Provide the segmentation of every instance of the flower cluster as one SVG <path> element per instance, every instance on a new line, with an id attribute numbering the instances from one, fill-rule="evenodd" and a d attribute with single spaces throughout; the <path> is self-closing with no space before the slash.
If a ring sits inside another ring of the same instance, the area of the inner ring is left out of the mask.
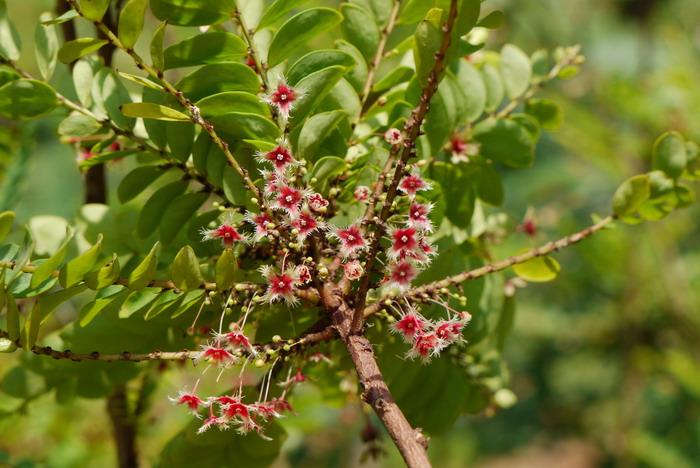
<path id="1" fill-rule="evenodd" d="M 390 327 L 391 331 L 401 335 L 404 341 L 412 345 L 411 349 L 407 352 L 406 357 L 412 359 L 420 357 L 424 363 L 429 362 L 432 357 L 438 355 L 444 349 L 452 344 L 465 344 L 462 331 L 471 319 L 471 315 L 467 312 L 456 313 L 450 318 L 437 321 L 429 320 L 412 311 L 402 316 L 400 320 L 393 322 Z"/>
<path id="2" fill-rule="evenodd" d="M 431 190 L 432 185 L 421 177 L 415 167 L 397 186 L 409 200 L 409 208 L 402 227 L 392 227 L 389 232 L 391 244 L 387 253 L 390 261 L 386 266 L 386 276 L 384 281 L 391 287 L 404 291 L 409 288 L 413 279 L 417 276 L 421 269 L 427 267 L 437 253 L 435 247 L 428 242 L 428 235 L 434 230 L 429 215 L 433 208 L 433 204 L 429 203 L 423 204 L 416 201 L 417 192 Z"/>

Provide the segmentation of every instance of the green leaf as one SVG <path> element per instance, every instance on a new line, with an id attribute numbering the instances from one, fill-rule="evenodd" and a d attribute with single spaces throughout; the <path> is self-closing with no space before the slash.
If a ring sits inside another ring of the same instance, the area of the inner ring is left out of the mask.
<path id="1" fill-rule="evenodd" d="M 111 152 L 100 153 L 93 156 L 80 162 L 78 166 L 81 171 L 84 171 L 91 167 L 101 164 L 111 160 L 120 159 L 136 154 L 141 153 L 138 149 L 131 149 L 127 150 L 123 150 Z"/>
<path id="2" fill-rule="evenodd" d="M 515 46 L 507 43 L 501 50 L 500 69 L 503 80 L 504 87 L 509 98 L 513 100 L 521 96 L 529 88 L 532 72 L 532 68 L 529 57 L 522 50 Z"/>
<path id="3" fill-rule="evenodd" d="M 303 99 L 299 100 L 291 115 L 291 122 L 294 126 L 313 111 L 316 107 L 345 74 L 345 68 L 341 66 L 333 66 L 313 73 L 305 77 L 298 83 L 298 87 L 306 91 L 306 95 Z"/>
<path id="4" fill-rule="evenodd" d="M 98 61 L 91 57 L 88 57 L 75 62 L 72 75 L 74 88 L 81 104 L 86 107 L 91 107 L 93 103 L 92 90 L 94 78 L 101 66 L 101 65 Z"/>
<path id="5" fill-rule="evenodd" d="M 234 4 L 233 0 L 151 0 L 151 8 L 154 15 L 161 21 L 166 21 L 171 24 L 179 26 L 203 26 L 221 23 L 230 20 L 234 9 Z"/>
<path id="6" fill-rule="evenodd" d="M 65 258 L 68 246 L 73 237 L 74 233 L 70 228 L 66 228 L 66 238 L 58 251 L 38 267 L 37 268 L 32 275 L 30 286 L 33 289 L 38 288 L 40 284 L 52 276 L 54 270 L 59 268 Z"/>
<path id="7" fill-rule="evenodd" d="M 491 119 L 480 122 L 474 127 L 473 134 L 474 139 L 481 144 L 481 154 L 487 158 L 512 167 L 524 167 L 532 165 L 534 161 L 534 155 L 532 139 L 526 129 L 513 120 L 506 118 L 504 119 Z"/>
<path id="8" fill-rule="evenodd" d="M 486 16 L 482 18 L 478 21 L 477 26 L 480 27 L 490 29 L 499 29 L 505 25 L 505 16 L 502 11 L 497 10 L 490 13 Z"/>
<path id="9" fill-rule="evenodd" d="M 304 158 L 313 161 L 315 160 L 314 155 L 319 146 L 323 141 L 338 124 L 342 118 L 346 116 L 345 111 L 333 111 L 329 112 L 317 114 L 308 119 L 302 128 L 298 138 L 297 149 L 297 153 L 300 158 Z"/>
<path id="10" fill-rule="evenodd" d="M 0 87 L 12 81 L 15 81 L 22 78 L 22 76 L 14 70 L 0 69 Z"/>
<path id="11" fill-rule="evenodd" d="M 474 211 L 476 196 L 473 184 L 468 174 L 459 168 L 453 165 L 442 162 L 437 162 L 430 167 L 428 174 L 430 178 L 438 183 L 441 189 L 446 203 L 445 216 L 456 226 L 462 228 L 467 228 L 470 224 Z"/>
<path id="12" fill-rule="evenodd" d="M 425 18 L 429 10 L 433 7 L 435 3 L 434 1 L 418 0 L 408 0 L 403 3 L 398 19 L 397 24 L 406 25 L 416 24 Z"/>
<path id="13" fill-rule="evenodd" d="M 504 192 L 502 178 L 494 166 L 487 163 L 478 164 L 478 172 L 474 179 L 476 182 L 476 193 L 478 198 L 484 202 L 496 206 L 502 206 L 504 198 Z"/>
<path id="14" fill-rule="evenodd" d="M 126 203 L 138 195 L 162 175 L 167 172 L 157 166 L 141 166 L 128 173 L 122 180 L 117 190 L 118 197 L 121 203 Z"/>
<path id="15" fill-rule="evenodd" d="M 248 50 L 242 39 L 231 33 L 218 31 L 204 34 L 199 34 L 170 46 L 164 50 L 165 70 L 199 65 L 216 63 L 233 60 L 244 56 Z"/>
<path id="16" fill-rule="evenodd" d="M 99 131 L 102 127 L 100 123 L 91 117 L 80 114 L 75 114 L 69 116 L 60 123 L 57 130 L 59 135 L 77 138 L 84 138 L 92 135 Z"/>
<path id="17" fill-rule="evenodd" d="M 151 235 L 161 222 L 161 220 L 173 199 L 183 194 L 187 188 L 187 183 L 182 181 L 176 181 L 162 187 L 153 194 L 143 207 L 139 216 L 137 227 L 137 233 L 140 238 L 144 239 Z"/>
<path id="18" fill-rule="evenodd" d="M 528 115 L 533 116 L 539 122 L 543 129 L 551 131 L 557 130 L 563 121 L 563 113 L 560 107 L 553 101 L 546 99 L 532 99 L 526 102 L 525 111 Z"/>
<path id="19" fill-rule="evenodd" d="M 137 103 L 129 103 L 123 104 L 120 108 L 123 114 L 128 117 L 139 118 L 146 118 L 167 121 L 187 122 L 192 120 L 189 116 L 179 111 L 161 105 L 145 102 L 139 102 Z"/>
<path id="20" fill-rule="evenodd" d="M 12 120 L 29 120 L 37 118 L 47 114 L 57 107 L 58 103 L 55 91 L 48 85 L 40 81 L 25 79 L 12 81 L 0 87 L 0 114 Z"/>
<path id="21" fill-rule="evenodd" d="M 35 30 L 35 52 L 38 68 L 43 81 L 48 82 L 53 75 L 57 59 L 58 43 L 58 38 L 55 29 L 51 27 L 46 27 L 39 24 Z M 41 21 L 51 17 L 50 13 L 43 13 L 40 17 Z"/>
<path id="22" fill-rule="evenodd" d="M 261 30 L 271 26 L 275 26 L 285 18 L 287 14 L 296 8 L 308 2 L 310 0 L 275 0 L 275 2 L 265 11 L 258 24 L 255 30 Z"/>
<path id="23" fill-rule="evenodd" d="M 40 376 L 30 371 L 23 367 L 18 365 L 9 370 L 5 375 L 0 385 L 0 389 L 8 395 L 16 398 L 29 400 L 38 396 L 46 391 L 45 382 Z"/>
<path id="24" fill-rule="evenodd" d="M 189 73 L 176 83 L 176 88 L 181 90 L 186 97 L 195 102 L 209 96 L 227 91 L 245 91 L 256 95 L 260 89 L 260 83 L 257 75 L 251 68 L 241 63 L 220 63 L 205 65 Z"/>
<path id="25" fill-rule="evenodd" d="M 208 118 L 225 114 L 233 111 L 245 113 L 251 113 L 266 116 L 270 116 L 269 106 L 262 102 L 258 96 L 247 92 L 237 91 L 230 91 L 212 95 L 204 98 L 195 104 L 199 109 L 202 116 Z"/>
<path id="26" fill-rule="evenodd" d="M 294 86 L 304 77 L 312 73 L 331 66 L 338 65 L 344 66 L 348 71 L 357 65 L 357 60 L 349 53 L 341 50 L 327 49 L 313 51 L 305 55 L 295 62 L 289 69 L 286 74 L 287 80 L 290 86 Z M 366 71 L 366 64 L 364 64 L 365 69 Z M 357 52 L 358 57 L 360 52 Z"/>
<path id="27" fill-rule="evenodd" d="M 143 77 L 122 72 L 118 70 L 117 74 L 122 77 L 146 87 L 160 91 L 163 91 L 163 87 L 155 82 Z"/>
<path id="28" fill-rule="evenodd" d="M 313 8 L 302 12 L 294 16 L 282 25 L 272 39 L 268 53 L 267 62 L 269 67 L 273 67 L 281 62 L 292 54 L 311 39 L 332 28 L 343 20 L 342 15 L 335 10 L 327 8 Z"/>
<path id="29" fill-rule="evenodd" d="M 128 294 L 123 288 L 122 290 L 104 297 L 98 297 L 84 305 L 80 311 L 79 322 L 80 326 L 83 327 L 87 326 L 98 314 L 108 306 L 113 305 L 122 305 Z"/>
<path id="30" fill-rule="evenodd" d="M 353 57 L 356 63 L 355 67 L 347 73 L 345 77 L 357 92 L 361 92 L 363 90 L 366 79 L 368 75 L 368 66 L 359 50 L 350 43 L 343 40 L 338 40 L 335 42 L 337 48 Z M 298 79 L 301 80 L 302 76 Z"/>
<path id="31" fill-rule="evenodd" d="M 683 136 L 677 132 L 666 132 L 657 139 L 653 147 L 652 166 L 654 170 L 660 170 L 664 172 L 672 179 L 677 179 L 682 174 L 686 167 L 688 162 L 686 146 Z"/>
<path id="32" fill-rule="evenodd" d="M 101 247 L 103 236 L 99 233 L 98 239 L 95 245 L 81 255 L 67 263 L 61 270 L 59 276 L 59 282 L 64 289 L 66 289 L 82 281 L 87 274 L 92 271 L 97 262 Z"/>
<path id="33" fill-rule="evenodd" d="M 85 278 L 85 283 L 90 289 L 99 290 L 111 285 L 118 279 L 120 271 L 120 265 L 116 255 L 117 254 L 113 254 L 112 258 L 105 266 L 94 272 L 89 273 Z"/>
<path id="34" fill-rule="evenodd" d="M 232 249 L 226 249 L 217 259 L 215 271 L 215 277 L 217 288 L 221 291 L 227 291 L 235 284 L 237 269 L 238 271 L 238 261 Z"/>
<path id="35" fill-rule="evenodd" d="M 150 43 L 150 49 L 151 61 L 154 68 L 161 72 L 164 70 L 164 39 L 165 29 L 167 25 L 167 21 L 161 23 L 154 33 Z"/>
<path id="36" fill-rule="evenodd" d="M 173 282 L 177 288 L 183 291 L 191 291 L 199 288 L 202 284 L 203 280 L 199 265 L 199 262 L 191 246 L 187 245 L 180 250 L 173 261 L 171 270 Z"/>
<path id="37" fill-rule="evenodd" d="M 514 272 L 521 278 L 530 282 L 546 282 L 554 280 L 561 268 L 557 261 L 547 255 L 536 257 L 523 263 L 520 263 L 513 266 Z M 527 252 L 527 250 L 520 252 L 521 253 Z"/>
<path id="38" fill-rule="evenodd" d="M 84 284 L 78 284 L 69 288 L 57 291 L 57 292 L 41 297 L 39 301 L 40 306 L 40 315 L 38 319 L 41 324 L 45 323 L 56 308 L 67 301 L 74 296 L 87 290 L 87 286 Z"/>
<path id="39" fill-rule="evenodd" d="M 314 165 L 309 175 L 309 179 L 316 177 L 317 181 L 314 185 L 315 189 L 320 193 L 325 196 L 330 188 L 330 181 L 342 172 L 346 168 L 346 164 L 344 160 L 334 156 L 327 156 L 318 160 Z"/>
<path id="40" fill-rule="evenodd" d="M 505 93 L 503 79 L 496 68 L 489 63 L 485 63 L 481 69 L 481 72 L 486 92 L 486 97 L 485 110 L 488 112 L 492 112 L 498 108 L 503 100 Z"/>
<path id="41" fill-rule="evenodd" d="M 142 261 L 132 272 L 129 276 L 127 287 L 132 290 L 136 291 L 144 289 L 154 278 L 157 265 L 157 261 L 155 254 L 158 246 L 158 242 L 156 242 L 147 256 Z"/>
<path id="42" fill-rule="evenodd" d="M 118 28 L 118 36 L 123 45 L 128 49 L 133 49 L 143 29 L 144 24 L 145 12 L 148 4 L 148 0 L 130 0 L 123 7 L 119 15 Z"/>
<path id="43" fill-rule="evenodd" d="M 209 194 L 204 192 L 186 193 L 172 200 L 162 217 L 160 225 L 160 237 L 164 246 L 168 246 L 186 224 L 187 221 L 192 218 L 197 211 L 206 201 L 209 197 Z"/>
<path id="44" fill-rule="evenodd" d="M 7 324 L 7 330 L 9 338 L 14 342 L 20 338 L 20 332 L 21 334 L 20 325 L 19 310 L 16 302 L 14 298 L 11 294 L 7 294 L 5 299 L 7 303 L 7 314 L 6 318 Z"/>
<path id="45" fill-rule="evenodd" d="M 353 4 L 344 3 L 339 7 L 344 18 L 341 24 L 341 30 L 348 41 L 357 47 L 367 61 L 371 60 L 375 55 L 380 39 L 379 28 L 373 16 L 365 9 Z"/>
<path id="46" fill-rule="evenodd" d="M 442 37 L 442 22 L 443 10 L 439 8 L 434 8 L 429 10 L 425 19 L 419 24 L 414 35 L 413 46 L 413 53 L 416 69 L 416 74 L 422 86 L 427 86 L 429 75 L 435 63 L 435 55 L 440 48 Z"/>
<path id="47" fill-rule="evenodd" d="M 176 159 L 182 162 L 186 162 L 191 153 L 194 142 L 195 134 L 195 125 L 191 122 L 165 122 L 165 129 L 166 138 L 170 151 L 171 155 Z M 205 132 L 201 132 L 207 136 L 209 135 Z"/>
<path id="48" fill-rule="evenodd" d="M 57 24 L 61 24 L 79 17 L 79 15 L 76 10 L 71 9 L 55 19 L 43 21 L 41 24 L 44 26 L 48 26 Z"/>
<path id="49" fill-rule="evenodd" d="M 681 183 L 679 183 L 674 186 L 672 195 L 669 200 L 672 205 L 676 208 L 686 208 L 692 205 L 695 201 L 695 194 L 694 190 L 690 187 Z"/>
<path id="50" fill-rule="evenodd" d="M 213 125 L 217 132 L 223 132 L 237 138 L 258 139 L 266 139 L 273 140 L 279 137 L 280 133 L 279 127 L 270 119 L 257 114 L 238 112 L 230 112 L 225 114 L 220 115 L 209 118 L 210 123 Z"/>
<path id="51" fill-rule="evenodd" d="M 247 192 L 246 185 L 240 175 L 232 168 L 226 165 L 223 170 L 223 175 L 222 186 L 226 199 L 235 205 L 244 206 L 246 202 L 246 196 Z"/>
<path id="52" fill-rule="evenodd" d="M 263 426 L 264 434 L 273 440 L 268 441 L 258 437 L 245 436 L 227 431 L 208 431 L 200 435 L 196 433 L 201 421 L 195 419 L 182 431 L 168 442 L 160 454 L 159 466 L 192 466 L 215 467 L 232 466 L 231 461 L 235 459 L 235 466 L 250 468 L 264 468 L 270 466 L 279 456 L 281 447 L 286 437 L 284 429 L 273 420 Z"/>
<path id="53" fill-rule="evenodd" d="M 392 88 L 411 79 L 414 74 L 412 67 L 400 66 L 395 68 L 381 79 L 375 83 L 371 90 L 373 92 L 381 92 Z"/>
<path id="54" fill-rule="evenodd" d="M 14 221 L 15 217 L 15 213 L 11 211 L 5 211 L 0 214 L 0 242 L 5 239 L 5 238 L 9 233 L 12 228 Z"/>
<path id="55" fill-rule="evenodd" d="M 12 61 L 17 61 L 20 57 L 21 44 L 20 37 L 17 30 L 7 14 L 7 9 L 5 0 L 0 0 L 0 56 L 3 56 Z"/>
<path id="56" fill-rule="evenodd" d="M 463 125 L 474 121 L 482 115 L 486 104 L 486 90 L 482 76 L 476 68 L 470 63 L 465 60 L 460 60 L 458 63 L 458 68 L 454 77 L 458 97 L 464 104 L 464 110 L 463 114 L 457 116 L 457 125 Z M 451 77 L 448 72 L 448 79 Z"/>
<path id="57" fill-rule="evenodd" d="M 613 196 L 613 212 L 618 216 L 623 217 L 631 215 L 650 197 L 651 192 L 649 175 L 645 174 L 631 177 L 621 184 Z"/>
<path id="58" fill-rule="evenodd" d="M 101 20 L 104 15 L 109 7 L 110 0 L 80 0 L 80 9 L 83 17 L 90 20 Z"/>
<path id="59" fill-rule="evenodd" d="M 83 56 L 99 49 L 109 42 L 108 41 L 95 38 L 80 38 L 65 43 L 61 46 L 57 53 L 58 60 L 65 64 L 72 62 Z"/>

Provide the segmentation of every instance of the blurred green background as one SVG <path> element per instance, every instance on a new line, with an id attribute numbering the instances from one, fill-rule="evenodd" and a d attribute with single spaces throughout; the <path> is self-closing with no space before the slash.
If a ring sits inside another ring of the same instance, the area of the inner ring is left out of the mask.
<path id="1" fill-rule="evenodd" d="M 518 404 L 495 414 L 461 417 L 448 434 L 431 440 L 430 455 L 437 467 L 700 467 L 700 209 L 697 204 L 662 221 L 606 231 L 558 255 L 563 271 L 555 282 L 518 289 L 518 308 L 514 332 L 505 349 Z M 487 0 L 485 9 L 501 8 L 507 15 L 507 27 L 492 33 L 487 47 L 496 49 L 510 41 L 529 53 L 539 48 L 581 44 L 587 60 L 580 75 L 542 91 L 564 107 L 565 123 L 560 131 L 546 135 L 538 146 L 537 165 L 506 176 L 506 212 L 519 223 L 528 215 L 539 227 L 535 237 L 516 232 L 514 244 L 538 245 L 586 226 L 591 213 L 606 214 L 613 191 L 624 178 L 649 169 L 652 141 L 665 130 L 678 130 L 690 140 L 700 141 L 700 2 L 693 0 Z M 51 395 L 41 397 L 17 413 L 19 400 L 0 394 L 0 466 L 45 467 L 102 467 L 114 465 L 111 430 L 102 401 L 79 400 L 58 406 Z M 58 118 L 17 127 L 3 120 L 0 135 L 0 210 L 14 208 L 21 223 L 38 214 L 52 214 L 72 218 L 83 197 L 73 148 L 58 144 L 53 132 Z M 277 466 L 354 467 L 365 448 L 359 438 L 367 416 L 359 403 L 343 407 L 320 406 L 318 389 L 307 385 L 294 399 L 298 415 L 282 421 L 289 434 Z M 161 375 L 152 410 L 145 418 L 139 442 L 145 467 L 155 461 L 161 448 L 190 418 L 182 412 L 172 410 L 167 400 L 189 377 L 173 366 Z M 32 44 L 35 17 L 54 6 L 51 0 L 8 1 L 10 13 L 22 31 L 24 67 L 34 71 Z M 400 466 L 400 459 L 385 435 L 382 443 L 389 456 L 365 466 Z M 51 81 L 60 89 L 69 89 L 63 69 Z M 17 356 L 1 355 L 0 373 L 4 374 Z M 118 178 L 123 171 L 118 162 L 110 166 L 111 178 Z"/>

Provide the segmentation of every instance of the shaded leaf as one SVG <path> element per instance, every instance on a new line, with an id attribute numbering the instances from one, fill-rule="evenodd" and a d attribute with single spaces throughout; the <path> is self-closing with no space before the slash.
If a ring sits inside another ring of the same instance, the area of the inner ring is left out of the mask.
<path id="1" fill-rule="evenodd" d="M 525 262 L 514 265 L 513 268 L 514 272 L 521 278 L 530 282 L 545 282 L 554 280 L 561 268 L 557 261 L 548 256 L 539 256 Z M 528 252 L 526 250 L 520 253 Z"/>
<path id="2" fill-rule="evenodd" d="M 37 118 L 47 114 L 56 108 L 58 103 L 55 91 L 48 85 L 40 81 L 25 79 L 19 79 L 5 84 L 0 89 L 0 114 L 12 120 L 29 120 Z"/>
<path id="3" fill-rule="evenodd" d="M 157 241 L 148 254 L 136 268 L 129 274 L 127 287 L 132 290 L 136 291 L 144 289 L 153 279 L 154 277 L 157 265 L 157 260 L 155 255 L 158 245 Z"/>
<path id="4" fill-rule="evenodd" d="M 164 51 L 164 70 L 170 69 L 216 63 L 232 60 L 242 57 L 246 54 L 247 48 L 242 39 L 235 35 L 227 32 L 216 31 L 204 34 L 199 34 L 167 47 Z"/>
<path id="5" fill-rule="evenodd" d="M 187 245 L 180 250 L 173 261 L 171 269 L 172 281 L 178 289 L 185 291 L 191 291 L 199 288 L 203 280 L 197 257 L 191 247 Z"/>
<path id="6" fill-rule="evenodd" d="M 118 36 L 123 45 L 128 49 L 133 49 L 143 29 L 146 8 L 148 4 L 148 0 L 129 0 L 122 8 L 119 15 L 118 28 Z"/>
<path id="7" fill-rule="evenodd" d="M 217 288 L 222 291 L 227 291 L 235 284 L 236 274 L 238 268 L 237 259 L 232 249 L 226 249 L 217 259 L 215 271 L 215 276 Z"/>
<path id="8" fill-rule="evenodd" d="M 101 247 L 103 236 L 99 233 L 97 243 L 88 250 L 76 258 L 68 262 L 61 270 L 59 276 L 59 282 L 64 289 L 66 289 L 82 281 L 87 274 L 92 271 L 98 259 Z"/>
<path id="9" fill-rule="evenodd" d="M 192 119 L 186 114 L 174 109 L 160 105 L 146 102 L 140 102 L 138 103 L 129 103 L 123 104 L 120 108 L 123 114 L 128 117 L 139 118 L 146 118 L 167 121 L 178 121 L 183 122 L 192 121 Z"/>
<path id="10" fill-rule="evenodd" d="M 98 50 L 109 42 L 108 41 L 95 38 L 80 38 L 65 43 L 61 46 L 57 53 L 58 60 L 65 64 L 72 62 L 85 55 Z"/>

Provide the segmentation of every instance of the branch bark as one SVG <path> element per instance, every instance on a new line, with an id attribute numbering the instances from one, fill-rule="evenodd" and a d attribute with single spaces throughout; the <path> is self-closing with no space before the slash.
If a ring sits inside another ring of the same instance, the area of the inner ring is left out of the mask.
<path id="1" fill-rule="evenodd" d="M 423 89 L 418 106 L 413 110 L 403 129 L 400 142 L 393 146 L 388 159 L 380 175 L 363 220 L 363 224 L 374 222 L 376 226 L 370 243 L 365 270 L 366 274 L 362 279 L 356 297 L 356 305 L 354 317 L 352 321 L 352 329 L 357 332 L 362 328 L 363 314 L 372 274 L 381 240 L 386 230 L 385 222 L 389 217 L 394 199 L 407 162 L 414 153 L 415 142 L 420 134 L 421 126 L 430 106 L 430 102 L 438 87 L 441 75 L 444 71 L 444 60 L 451 43 L 451 33 L 457 17 L 457 0 L 451 0 L 447 22 L 442 26 L 443 34 L 439 49 L 435 55 L 436 59 L 428 78 L 428 85 Z M 379 196 L 384 189 L 384 183 L 396 156 L 400 154 L 393 175 L 389 183 L 382 209 L 379 218 L 374 217 L 374 209 Z"/>
<path id="2" fill-rule="evenodd" d="M 118 460 L 120 468 L 138 468 L 138 457 L 136 441 L 136 436 L 137 432 L 136 421 L 129 408 L 127 398 L 125 385 L 120 385 L 115 387 L 114 391 L 107 400 L 107 410 L 113 426 Z"/>
<path id="3" fill-rule="evenodd" d="M 384 425 L 409 468 L 429 468 L 431 465 L 426 453 L 428 442 L 419 429 L 414 429 L 407 420 L 395 401 L 385 381 L 374 356 L 373 346 L 365 336 L 354 333 L 351 326 L 353 311 L 344 300 L 342 291 L 339 286 L 329 282 L 322 288 L 322 300 L 326 310 L 330 313 L 333 324 L 346 347 L 357 373 L 363 392 L 361 396 L 363 400 L 371 406 Z"/>

